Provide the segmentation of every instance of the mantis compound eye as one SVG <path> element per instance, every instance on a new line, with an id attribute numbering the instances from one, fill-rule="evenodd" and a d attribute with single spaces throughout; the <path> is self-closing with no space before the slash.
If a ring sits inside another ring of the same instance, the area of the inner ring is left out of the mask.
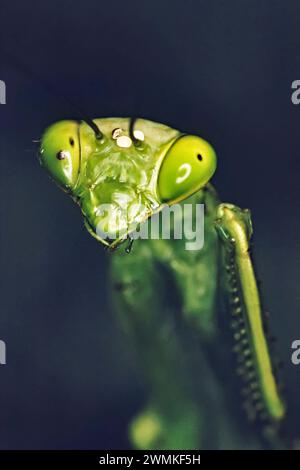
<path id="1" fill-rule="evenodd" d="M 80 158 L 79 131 L 78 133 L 79 125 L 76 121 L 61 121 L 50 126 L 45 132 L 41 140 L 40 155 L 41 163 L 46 169 L 55 182 L 64 189 L 72 189 L 75 185 L 79 174 Z"/>
<path id="2" fill-rule="evenodd" d="M 160 197 L 163 202 L 172 202 L 182 200 L 202 188 L 210 179 L 213 175 L 216 169 L 216 155 L 214 150 L 211 145 L 200 137 L 187 135 L 178 138 L 172 145 L 164 157 L 158 176 L 158 192 Z"/>

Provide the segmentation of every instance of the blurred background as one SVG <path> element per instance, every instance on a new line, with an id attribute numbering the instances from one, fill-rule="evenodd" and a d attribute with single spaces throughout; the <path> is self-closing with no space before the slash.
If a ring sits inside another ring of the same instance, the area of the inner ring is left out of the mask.
<path id="1" fill-rule="evenodd" d="M 39 138 L 45 127 L 57 120 L 77 117 L 64 100 L 49 93 L 44 81 L 52 83 L 61 95 L 71 99 L 93 117 L 139 115 L 191 133 L 197 133 L 210 141 L 217 150 L 219 161 L 214 183 L 223 200 L 252 209 L 255 233 L 255 257 L 266 305 L 270 312 L 272 329 L 278 340 L 278 353 L 284 364 L 283 372 L 291 411 L 289 427 L 300 428 L 300 408 L 298 404 L 300 368 L 291 364 L 291 342 L 300 338 L 299 241 L 300 152 L 299 147 L 300 108 L 291 103 L 291 82 L 300 78 L 300 4 L 295 0 L 215 0 L 131 1 L 67 0 L 28 1 L 1 0 L 0 77 L 7 85 L 7 104 L 0 106 L 0 193 L 0 271 L 0 338 L 7 343 L 7 366 L 0 366 L 0 449 L 51 449 L 128 448 L 127 423 L 145 402 L 145 390 L 135 357 L 113 314 L 108 295 L 107 269 L 109 256 L 85 230 L 79 210 L 69 197 L 57 189 L 40 167 L 36 157 L 37 145 L 31 141 Z"/>

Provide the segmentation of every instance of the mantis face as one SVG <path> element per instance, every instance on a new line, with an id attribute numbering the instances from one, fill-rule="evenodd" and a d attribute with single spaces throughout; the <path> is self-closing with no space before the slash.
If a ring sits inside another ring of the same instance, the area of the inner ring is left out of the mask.
<path id="1" fill-rule="evenodd" d="M 105 118 L 92 121 L 101 129 L 100 136 L 84 122 L 62 121 L 54 124 L 47 129 L 42 138 L 40 152 L 40 161 L 57 184 L 71 195 L 81 207 L 87 228 L 93 236 L 107 246 L 114 247 L 122 241 L 143 222 L 164 207 L 183 200 L 202 188 L 210 179 L 216 170 L 216 154 L 209 143 L 197 136 L 185 135 L 164 125 L 141 119 L 137 120 L 133 134 L 130 133 L 130 118 Z"/>

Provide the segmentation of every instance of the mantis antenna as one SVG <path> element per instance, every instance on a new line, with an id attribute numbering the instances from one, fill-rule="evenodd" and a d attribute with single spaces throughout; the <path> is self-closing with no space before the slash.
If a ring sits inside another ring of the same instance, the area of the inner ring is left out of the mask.
<path id="1" fill-rule="evenodd" d="M 134 130 L 135 122 L 137 118 L 136 117 L 132 117 L 130 118 L 129 129 L 129 135 L 131 139 L 135 146 L 139 146 L 141 141 L 135 137 L 134 132 Z"/>

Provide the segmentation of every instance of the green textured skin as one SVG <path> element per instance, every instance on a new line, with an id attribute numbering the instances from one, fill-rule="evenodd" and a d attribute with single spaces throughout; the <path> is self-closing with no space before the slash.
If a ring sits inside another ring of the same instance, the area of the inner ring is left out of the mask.
<path id="1" fill-rule="evenodd" d="M 199 251 L 185 251 L 184 240 L 140 240 L 134 243 L 131 255 L 119 249 L 111 258 L 112 296 L 121 321 L 131 340 L 133 347 L 136 351 L 148 385 L 149 401 L 145 411 L 136 418 L 130 428 L 130 436 L 134 446 L 141 449 L 193 449 L 210 447 L 219 448 L 250 448 L 255 446 L 250 436 L 241 437 L 226 408 L 220 384 L 217 379 L 206 356 L 205 345 L 217 345 L 219 333 L 216 322 L 218 278 L 218 239 L 213 223 L 215 219 L 218 200 L 213 192 L 200 191 L 197 195 L 191 197 L 187 203 L 205 202 L 207 211 L 205 223 L 205 247 Z"/>
<path id="2" fill-rule="evenodd" d="M 206 211 L 204 248 L 199 251 L 186 251 L 183 240 L 141 240 L 135 243 L 131 255 L 119 250 L 112 258 L 112 296 L 121 321 L 130 338 L 139 358 L 141 367 L 146 377 L 149 391 L 149 402 L 145 410 L 133 422 L 130 429 L 130 436 L 134 447 L 142 449 L 183 449 L 212 448 L 231 449 L 260 448 L 261 444 L 259 437 L 233 414 L 234 408 L 242 408 L 242 398 L 239 390 L 235 390 L 232 398 L 230 386 L 226 384 L 229 393 L 224 393 L 224 380 L 218 369 L 233 367 L 230 374 L 226 374 L 230 383 L 235 373 L 235 363 L 226 357 L 225 349 L 233 346 L 224 339 L 218 320 L 219 306 L 218 297 L 223 293 L 226 298 L 230 291 L 225 282 L 222 290 L 219 280 L 221 248 L 215 226 L 220 201 L 211 186 L 188 199 L 188 203 L 205 203 Z M 276 447 L 275 430 L 268 428 L 272 445 Z M 231 311 L 228 307 L 225 312 L 225 322 L 230 323 Z"/>
<path id="3" fill-rule="evenodd" d="M 136 418 L 130 427 L 130 436 L 134 446 L 143 449 L 162 448 L 166 449 L 229 448 L 256 448 L 260 446 L 257 435 L 235 417 L 232 409 L 243 402 L 239 395 L 231 396 L 230 379 L 235 376 L 234 367 L 227 354 L 232 346 L 226 340 L 224 331 L 220 326 L 220 316 L 224 316 L 226 326 L 230 323 L 230 315 L 235 312 L 230 303 L 232 285 L 224 280 L 227 244 L 220 243 L 225 231 L 233 228 L 220 219 L 220 202 L 213 188 L 207 185 L 180 203 L 205 203 L 205 240 L 203 249 L 196 251 L 186 251 L 185 240 L 138 240 L 129 254 L 120 246 L 111 258 L 111 293 L 120 318 L 137 351 L 149 390 L 149 401 L 145 411 Z M 83 122 L 78 127 L 81 148 L 80 171 L 75 184 L 68 188 L 69 193 L 81 208 L 87 229 L 98 240 L 113 249 L 119 246 L 133 229 L 164 207 L 157 192 L 157 183 L 160 166 L 167 151 L 181 133 L 164 125 L 138 119 L 134 127 L 145 134 L 144 142 L 129 148 L 119 148 L 111 137 L 113 129 L 120 128 L 128 135 L 129 122 L 127 118 L 94 119 L 105 138 L 97 142 L 93 131 Z M 272 415 L 274 408 L 268 397 L 277 394 L 277 383 L 270 372 L 273 395 L 268 394 L 269 381 L 265 384 L 263 373 L 264 364 L 272 367 L 269 350 L 256 345 L 254 335 L 262 330 L 248 327 L 244 330 L 251 347 L 252 360 L 258 364 L 255 384 L 264 398 L 264 410 L 268 417 L 268 432 L 274 442 Z M 104 226 L 112 216 L 112 212 L 103 216 L 97 209 L 103 203 L 109 203 L 114 211 L 120 211 L 120 238 L 109 244 L 96 233 L 97 224 Z M 247 293 L 242 280 L 249 275 L 242 266 L 235 274 L 241 302 Z M 244 320 L 256 318 L 248 301 L 247 308 L 242 309 Z M 122 213 L 134 204 L 139 206 L 127 219 Z M 228 300 L 225 309 L 220 308 L 220 296 Z M 243 350 L 239 350 L 238 359 L 247 364 Z M 240 258 L 236 256 L 231 262 L 240 267 Z M 242 235 L 251 239 L 246 228 L 242 228 Z M 239 221 L 240 208 L 235 209 Z M 282 421 L 283 412 L 275 420 Z M 227 371 L 227 376 L 222 373 L 223 368 Z M 241 246 L 237 242 L 236 251 Z"/>

